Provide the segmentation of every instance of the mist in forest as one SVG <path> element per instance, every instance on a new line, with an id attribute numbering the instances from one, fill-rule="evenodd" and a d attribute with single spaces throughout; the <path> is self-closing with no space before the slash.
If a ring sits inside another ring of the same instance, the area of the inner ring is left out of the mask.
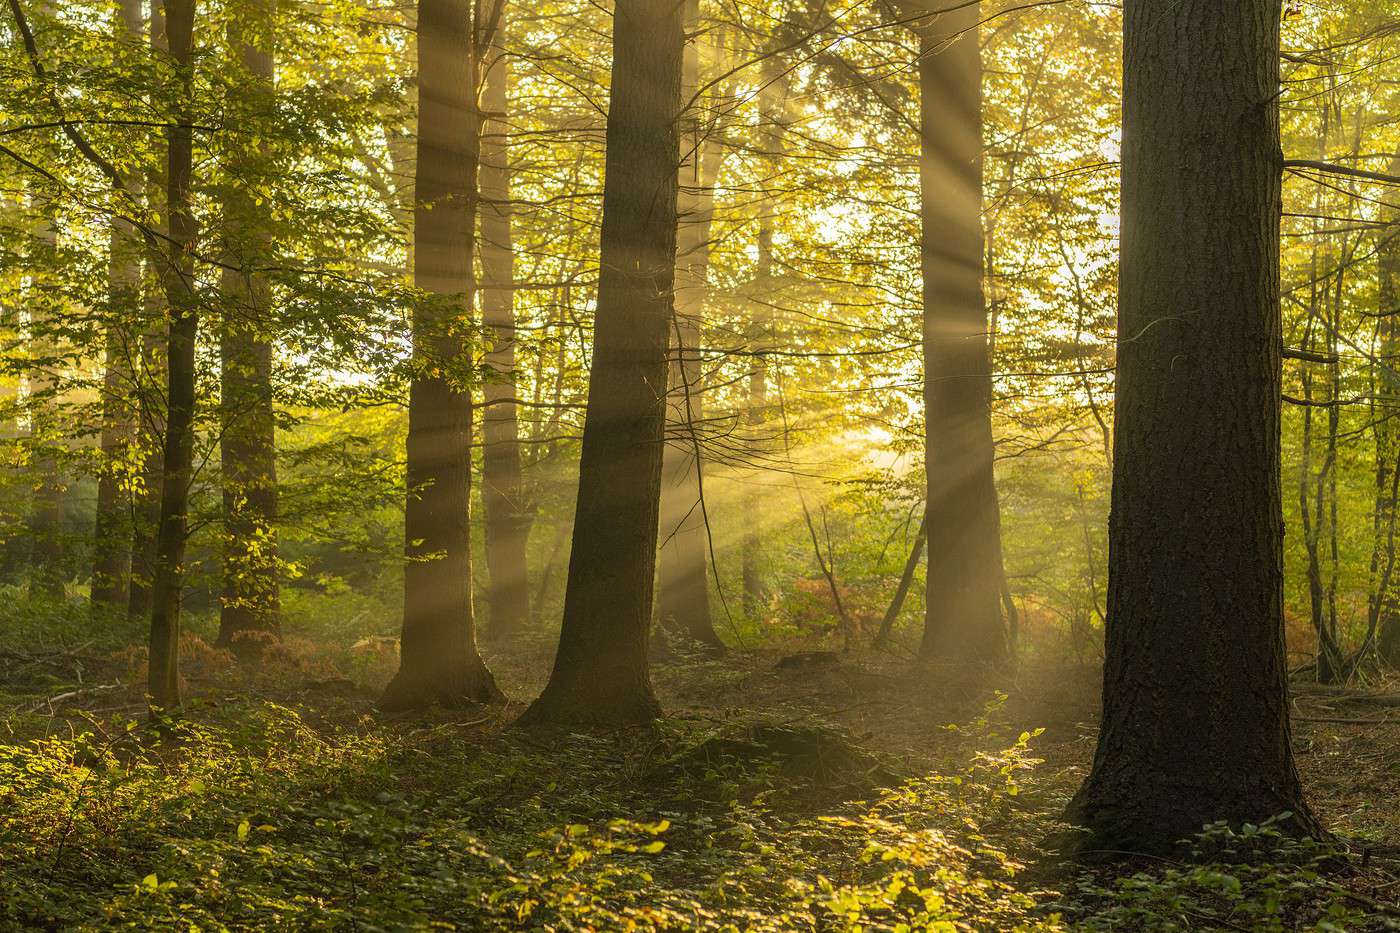
<path id="1" fill-rule="evenodd" d="M 618 0 L 590 5 L 526 0 L 7 0 L 0 32 L 0 930 L 1390 930 L 1400 923 L 1400 818 L 1388 804 L 1400 734 L 1400 429 L 1400 1 Z"/>

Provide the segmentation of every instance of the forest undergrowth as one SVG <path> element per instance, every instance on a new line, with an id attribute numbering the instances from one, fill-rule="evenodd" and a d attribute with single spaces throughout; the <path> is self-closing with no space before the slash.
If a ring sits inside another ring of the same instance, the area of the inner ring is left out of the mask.
<path id="1" fill-rule="evenodd" d="M 520 733 L 509 725 L 547 673 L 548 642 L 528 639 L 486 651 L 513 705 L 395 720 L 374 710 L 377 690 L 393 670 L 393 644 L 367 640 L 334 653 L 289 643 L 255 680 L 193 633 L 182 646 L 191 701 L 180 719 L 149 723 L 140 696 L 142 658 L 82 638 L 54 639 L 0 639 L 0 923 L 6 929 L 1028 930 L 1400 930 L 1400 813 L 1382 803 L 1400 791 L 1400 719 L 1386 686 L 1328 693 L 1301 683 L 1295 691 L 1296 748 L 1313 801 L 1338 837 L 1336 847 L 1294 843 L 1267 826 L 1208 827 L 1189 861 L 1142 860 L 1113 868 L 1073 867 L 1058 854 L 1070 836 L 1059 818 L 1092 753 L 1097 692 L 1095 666 L 1037 657 L 992 687 L 890 654 L 815 652 L 800 644 L 660 663 L 655 677 L 668 717 L 649 730 L 601 735 Z"/>

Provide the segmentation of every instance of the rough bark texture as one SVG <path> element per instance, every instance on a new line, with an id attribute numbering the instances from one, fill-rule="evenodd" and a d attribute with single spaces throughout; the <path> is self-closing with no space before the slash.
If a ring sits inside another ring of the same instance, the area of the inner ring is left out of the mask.
<path id="1" fill-rule="evenodd" d="M 988 310 L 983 289 L 981 64 L 978 34 L 979 6 L 975 4 L 940 16 L 920 27 L 920 124 L 921 254 L 927 493 L 927 596 L 921 657 L 970 662 L 1002 662 L 1008 655 L 1008 645 L 1000 613 L 1001 546 L 991 422 L 991 377 Z"/>
<path id="2" fill-rule="evenodd" d="M 678 178 L 676 256 L 668 381 L 666 441 L 663 457 L 659 523 L 657 614 L 663 632 L 694 643 L 710 653 L 720 653 L 726 647 L 714 629 L 709 594 L 709 533 L 703 508 L 699 433 L 703 428 L 703 362 L 699 353 L 703 308 L 708 282 L 709 241 L 714 209 L 714 185 L 723 151 L 701 123 L 697 107 L 682 116 L 681 161 Z M 680 98 L 684 104 L 693 99 L 699 78 L 699 47 L 693 40 L 685 47 Z M 692 28 L 698 20 L 699 0 L 686 0 L 685 21 Z"/>
<path id="3" fill-rule="evenodd" d="M 239 138 L 229 156 L 231 177 L 224 198 L 224 269 L 221 277 L 224 317 L 220 338 L 221 384 L 220 411 L 220 443 L 224 529 L 220 624 L 216 645 L 232 649 L 239 658 L 252 661 L 280 634 L 277 547 L 277 486 L 272 369 L 273 354 L 270 287 L 259 268 L 267 264 L 269 247 L 266 219 L 248 191 L 259 170 L 256 134 Z M 263 22 L 238 21 L 229 27 L 230 45 L 239 51 L 246 80 L 241 105 L 250 115 L 265 116 L 273 106 L 274 68 L 269 4 L 258 13 Z"/>
<path id="4" fill-rule="evenodd" d="M 196 384 L 195 350 L 198 320 L 191 248 L 197 232 L 190 207 L 193 137 L 189 104 L 192 81 L 192 47 L 195 0 L 166 0 L 164 5 L 166 36 L 170 56 L 182 84 L 180 108 L 167 132 L 166 192 L 169 235 L 162 277 L 170 312 L 167 365 L 167 414 L 162 466 L 160 514 L 157 532 L 151 614 L 148 691 L 153 706 L 167 710 L 180 705 L 178 658 L 181 590 L 186 543 L 188 500 L 192 476 L 193 424 Z"/>
<path id="5" fill-rule="evenodd" d="M 676 129 L 683 44 L 682 4 L 619 0 L 614 15 L 612 94 L 608 118 L 599 284 L 577 502 L 560 643 L 548 685 L 523 718 L 523 723 L 587 723 L 610 726 L 643 723 L 660 714 L 648 673 L 647 653 L 653 594 L 667 378 L 667 347 L 675 256 L 678 137 Z"/>
<path id="6" fill-rule="evenodd" d="M 473 251 L 482 120 L 477 97 L 481 75 L 473 44 L 471 4 L 463 0 L 420 0 L 418 7 L 418 52 L 419 104 L 414 223 L 414 280 L 423 295 L 413 314 L 415 373 L 410 385 L 405 530 L 404 610 L 400 667 L 380 702 L 385 709 L 416 709 L 436 703 L 449 706 L 504 700 L 477 649 L 472 601 L 472 563 L 470 534 L 471 434 L 470 354 L 464 336 L 474 298 Z"/>
<path id="7" fill-rule="evenodd" d="M 1279 0 L 1240 0 L 1234 2 L 1131 0 L 1126 5 L 1119 335 L 1103 718 L 1093 769 L 1071 807 L 1071 817 L 1089 830 L 1086 850 L 1164 851 L 1212 820 L 1257 822 L 1288 810 L 1294 831 L 1316 833 L 1292 759 L 1283 630 L 1280 405 L 1279 224 L 1281 211 L 1277 97 L 1279 88 Z"/>
<path id="8" fill-rule="evenodd" d="M 480 222 L 483 321 L 492 344 L 485 356 L 482 493 L 490 613 L 487 631 L 493 637 L 505 637 L 525 626 L 529 616 L 527 546 L 533 515 L 523 480 L 518 420 L 513 272 L 513 251 L 508 134 L 510 59 L 497 50 L 488 65 L 482 100 L 487 119 L 481 150 L 480 188 L 482 202 Z"/>

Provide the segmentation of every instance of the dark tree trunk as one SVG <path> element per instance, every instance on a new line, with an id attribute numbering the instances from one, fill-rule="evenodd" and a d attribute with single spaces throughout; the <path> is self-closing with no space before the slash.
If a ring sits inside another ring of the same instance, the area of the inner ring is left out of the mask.
<path id="1" fill-rule="evenodd" d="M 109 320 L 106 327 L 100 444 L 102 459 L 97 491 L 90 604 L 95 616 L 115 617 L 127 609 L 131 566 L 131 514 L 125 463 L 135 435 L 135 413 L 132 402 L 134 334 L 139 332 L 129 323 L 140 319 L 141 285 L 141 244 L 130 221 L 115 217 L 111 223 L 108 272 Z M 122 0 L 120 7 L 119 39 L 136 43 L 142 39 L 142 5 L 140 0 Z M 126 181 L 133 192 L 140 190 L 137 178 Z"/>
<path id="2" fill-rule="evenodd" d="M 1373 561 L 1379 571 L 1378 589 L 1374 597 L 1378 622 L 1377 648 L 1383 661 L 1393 667 L 1400 667 L 1400 575 L 1394 571 L 1397 506 L 1394 495 L 1396 471 L 1400 469 L 1400 427 L 1396 423 L 1395 400 L 1400 398 L 1400 300 L 1400 226 L 1382 230 L 1377 250 L 1380 319 L 1378 325 L 1381 363 L 1379 367 L 1378 394 L 1384 402 L 1376 424 L 1376 469 L 1377 509 L 1376 526 L 1378 559 Z M 1392 203 L 1386 206 L 1386 219 L 1392 223 L 1400 221 L 1400 205 Z M 1400 174 L 1400 154 L 1396 155 L 1388 170 L 1390 174 Z"/>
<path id="3" fill-rule="evenodd" d="M 160 518 L 160 498 L 166 414 L 164 388 L 168 378 L 163 322 L 165 318 L 162 261 L 154 251 L 147 251 L 146 273 L 142 281 L 145 311 L 135 384 L 138 393 L 136 439 L 141 454 L 140 483 L 133 493 L 131 507 L 131 568 L 127 614 L 130 621 L 145 621 L 151 616 L 156 560 L 156 541 Z M 164 7 L 162 0 L 151 0 L 149 34 L 150 49 L 159 54 L 166 50 Z M 165 173 L 152 168 L 146 181 L 146 197 L 150 207 L 158 209 L 165 186 Z M 163 232 L 164 224 L 156 224 L 156 231 Z"/>
<path id="4" fill-rule="evenodd" d="M 709 239 L 714 210 L 714 182 L 723 153 L 716 141 L 708 139 L 695 108 L 682 116 L 682 159 L 678 177 L 676 253 L 668 383 L 666 442 L 663 457 L 659 523 L 657 614 L 663 632 L 693 642 L 709 653 L 723 653 L 725 646 L 714 628 L 709 595 L 709 536 L 702 494 L 700 430 L 703 423 L 703 362 L 699 352 L 703 309 L 708 282 Z M 691 104 L 699 81 L 699 47 L 693 39 L 684 49 L 681 102 Z M 699 18 L 699 0 L 688 0 L 684 5 L 687 26 L 693 29 Z"/>
<path id="5" fill-rule="evenodd" d="M 225 269 L 222 274 L 224 318 L 220 339 L 221 385 L 220 411 L 224 525 L 223 581 L 217 646 L 232 649 L 243 660 L 255 660 L 270 642 L 280 637 L 277 543 L 277 485 L 272 370 L 273 352 L 270 289 L 260 267 L 267 265 L 269 246 L 265 218 L 246 188 L 258 171 L 257 134 L 244 137 L 230 156 L 231 179 L 224 200 Z M 238 51 L 246 74 L 242 105 L 256 122 L 271 117 L 274 78 L 270 2 L 252 29 L 245 18 L 230 27 L 230 45 Z M 244 40 L 247 34 L 265 45 L 261 48 Z"/>
<path id="6" fill-rule="evenodd" d="M 169 235 L 162 277 L 171 314 L 167 342 L 167 413 L 161 481 L 161 498 L 152 593 L 148 690 L 153 707 L 171 709 L 180 705 L 178 659 L 181 589 L 185 558 L 189 492 L 192 479 L 193 425 L 196 396 L 196 351 L 198 312 L 191 247 L 197 233 L 190 202 L 193 143 L 191 104 L 193 33 L 195 0 L 166 0 L 164 6 L 167 46 L 181 85 L 177 114 L 167 133 L 167 165 L 166 192 Z"/>
<path id="7" fill-rule="evenodd" d="M 470 523 L 471 475 L 471 356 L 465 336 L 474 299 L 473 249 L 482 122 L 478 98 L 481 72 L 473 35 L 472 5 L 464 0 L 420 0 L 418 7 L 418 127 L 414 225 L 414 280 L 422 294 L 413 314 L 415 372 L 410 384 L 405 529 L 404 607 L 400 667 L 380 702 L 389 710 L 419 709 L 437 703 L 451 707 L 504 700 L 478 651 L 473 617 Z"/>
<path id="8" fill-rule="evenodd" d="M 926 510 L 918 528 L 894 595 L 882 620 L 881 625 L 874 643 L 878 648 L 888 644 L 895 624 L 906 599 L 922 556 L 926 539 L 927 515 Z"/>
<path id="9" fill-rule="evenodd" d="M 514 311 L 512 218 L 507 116 L 509 104 L 510 59 L 496 48 L 488 65 L 483 92 L 483 108 L 488 116 L 481 149 L 480 187 L 482 203 L 480 222 L 483 321 L 493 345 L 485 356 L 484 384 L 482 497 L 490 611 L 488 633 L 493 637 L 506 637 L 522 628 L 529 619 L 527 544 L 533 517 L 522 476 L 522 459 L 519 438 L 516 363 L 516 327 Z"/>
<path id="10" fill-rule="evenodd" d="M 618 0 L 614 17 L 612 91 L 608 120 L 598 296 L 575 520 L 560 642 L 549 683 L 521 721 L 621 725 L 649 722 L 660 713 L 649 679 L 647 651 L 653 594 L 667 378 L 667 349 L 675 255 L 679 88 L 683 48 L 682 3 Z"/>
<path id="11" fill-rule="evenodd" d="M 1278 122 L 1280 0 L 1242 0 L 1229 4 L 1190 0 L 1168 6 L 1151 0 L 1126 3 L 1119 336 L 1103 719 L 1092 771 L 1071 807 L 1071 817 L 1089 830 L 1086 850 L 1165 851 L 1213 820 L 1257 822 L 1287 811 L 1286 829 L 1319 832 L 1303 796 L 1291 752 L 1283 626 L 1280 413 L 1279 223 L 1281 210 Z"/>
<path id="12" fill-rule="evenodd" d="M 983 287 L 981 63 L 978 35 L 979 6 L 975 4 L 940 16 L 920 28 L 920 104 L 921 268 L 924 300 L 923 333 L 927 492 L 927 573 L 925 626 L 920 656 L 967 662 L 1003 662 L 1009 653 L 1000 610 L 1001 547 L 991 419 L 992 385 L 989 346 L 989 318 Z"/>

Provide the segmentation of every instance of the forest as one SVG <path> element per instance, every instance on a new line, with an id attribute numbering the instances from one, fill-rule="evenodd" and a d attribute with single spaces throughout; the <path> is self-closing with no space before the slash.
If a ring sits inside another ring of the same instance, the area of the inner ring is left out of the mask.
<path id="1" fill-rule="evenodd" d="M 0 930 L 720 931 L 1400 931 L 1400 377 L 1400 0 L 6 0 L 0 12 Z"/>

